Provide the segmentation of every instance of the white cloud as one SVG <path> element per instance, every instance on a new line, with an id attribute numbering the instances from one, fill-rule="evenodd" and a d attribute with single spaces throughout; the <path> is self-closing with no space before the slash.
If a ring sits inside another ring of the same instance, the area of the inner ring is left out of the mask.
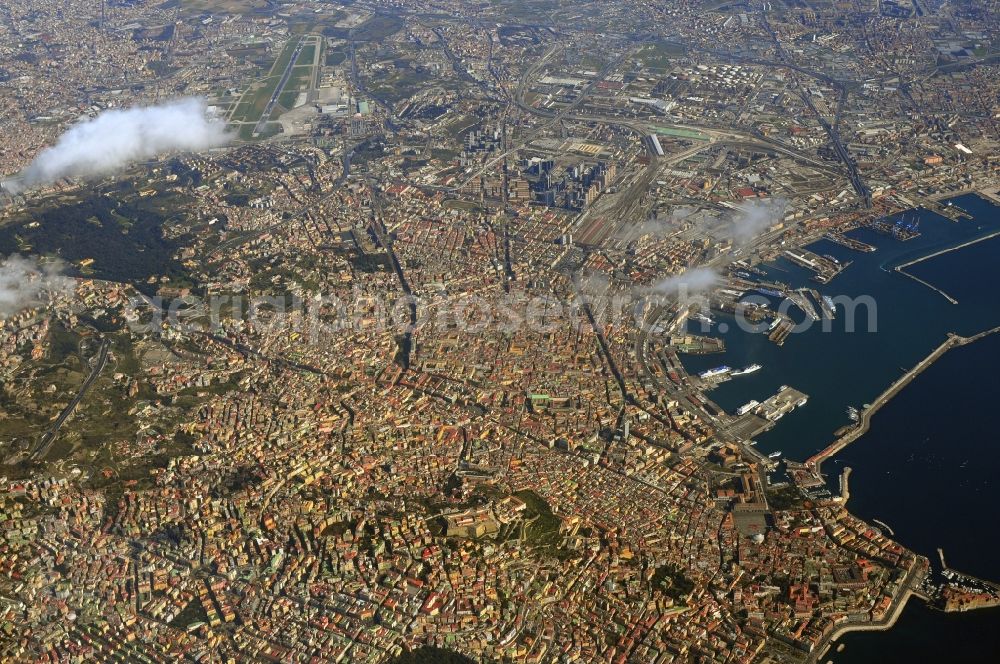
<path id="1" fill-rule="evenodd" d="M 0 260 L 0 318 L 5 318 L 15 314 L 28 307 L 39 305 L 45 301 L 46 295 L 69 292 L 72 288 L 72 280 L 62 274 L 62 264 L 57 262 L 48 262 L 42 265 L 35 258 L 26 258 L 15 254 Z"/>
<path id="2" fill-rule="evenodd" d="M 106 175 L 120 170 L 135 162 L 178 151 L 197 151 L 226 144 L 231 138 L 223 121 L 208 115 L 204 99 L 186 98 L 160 105 L 102 112 L 97 117 L 73 126 L 61 136 L 55 145 L 42 151 L 17 178 L 3 183 L 4 188 L 14 193 L 53 182 L 65 177 L 90 177 Z"/>

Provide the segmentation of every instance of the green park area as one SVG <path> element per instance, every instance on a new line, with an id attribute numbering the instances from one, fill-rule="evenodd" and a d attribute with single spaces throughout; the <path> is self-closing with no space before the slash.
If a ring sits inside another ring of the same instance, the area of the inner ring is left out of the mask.
<path id="1" fill-rule="evenodd" d="M 683 45 L 667 41 L 658 41 L 642 48 L 636 56 L 636 60 L 642 63 L 644 67 L 652 69 L 665 70 L 671 69 L 675 60 L 684 55 L 685 51 Z"/>

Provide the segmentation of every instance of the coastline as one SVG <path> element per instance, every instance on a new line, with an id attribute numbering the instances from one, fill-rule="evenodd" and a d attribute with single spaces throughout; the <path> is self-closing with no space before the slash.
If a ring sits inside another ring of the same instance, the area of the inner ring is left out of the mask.
<path id="1" fill-rule="evenodd" d="M 861 478 L 860 493 L 851 481 L 850 467 L 861 468 L 865 463 L 857 457 L 867 454 L 868 445 L 853 448 L 849 459 L 839 455 L 863 434 L 881 430 L 880 422 L 871 423 L 875 414 L 887 405 L 907 387 L 953 348 L 964 346 L 1000 332 L 995 315 L 965 316 L 963 312 L 978 305 L 978 294 L 970 289 L 953 289 L 957 278 L 939 282 L 943 288 L 939 289 L 903 270 L 947 253 L 953 255 L 941 266 L 949 266 L 942 274 L 956 274 L 954 266 L 961 263 L 965 255 L 956 253 L 960 249 L 976 246 L 981 248 L 967 250 L 979 258 L 985 253 L 996 256 L 996 239 L 1000 234 L 994 222 L 997 218 L 992 207 L 984 211 L 974 205 L 958 202 L 975 212 L 974 224 L 928 224 L 922 245 L 912 248 L 886 242 L 888 256 L 880 256 L 878 260 L 861 260 L 861 267 L 869 273 L 877 270 L 875 291 L 863 290 L 869 287 L 861 275 L 849 274 L 842 288 L 849 292 L 867 293 L 872 292 L 888 298 L 898 286 L 888 274 L 897 273 L 924 284 L 955 305 L 959 304 L 942 290 L 953 291 L 963 303 L 953 308 L 934 297 L 928 297 L 928 291 L 905 286 L 898 289 L 902 294 L 898 300 L 905 303 L 905 311 L 920 311 L 924 316 L 923 300 L 930 302 L 928 306 L 936 324 L 927 328 L 923 334 L 902 337 L 897 345 L 900 349 L 907 343 L 908 357 L 903 358 L 904 352 L 887 353 L 878 366 L 884 377 L 873 384 L 857 384 L 854 398 L 872 403 L 863 410 L 864 415 L 856 423 L 843 426 L 835 421 L 826 432 L 837 431 L 832 436 L 827 432 L 829 447 L 817 452 L 815 447 L 811 450 L 802 450 L 800 459 L 809 456 L 807 462 L 797 462 L 786 459 L 788 475 L 801 487 L 823 486 L 833 493 L 833 500 L 852 513 L 861 508 L 865 516 L 861 518 L 869 523 L 876 522 L 870 517 L 881 515 L 895 525 L 892 512 L 886 514 L 877 509 L 862 509 L 870 506 L 848 502 L 868 499 L 865 483 L 871 483 L 870 473 Z M 886 637 L 882 635 L 894 629 L 903 629 L 908 636 L 911 628 L 907 626 L 914 621 L 909 615 L 924 615 L 929 612 L 942 615 L 947 613 L 936 606 L 929 585 L 925 589 L 923 577 L 930 575 L 927 546 L 924 542 L 913 568 L 921 573 L 912 575 L 905 567 L 899 570 L 906 573 L 903 583 L 898 582 L 892 595 L 885 599 L 889 606 L 879 620 L 871 620 L 872 616 L 856 616 L 849 623 L 842 615 L 840 624 L 828 626 L 829 633 L 820 637 L 811 653 L 804 654 L 808 662 L 824 661 L 828 658 L 841 661 L 833 652 L 842 643 L 854 643 L 847 635 L 858 633 L 873 633 L 872 640 L 889 638 L 893 641 L 906 637 Z M 774 357 L 770 346 L 753 337 L 751 342 L 739 343 L 739 337 L 726 352 L 737 353 L 741 360 L 761 363 L 768 367 L 784 370 L 798 358 L 794 354 L 790 361 L 783 363 Z M 763 379 L 758 378 L 756 383 L 750 382 L 741 390 L 723 388 L 718 396 L 722 408 L 730 410 L 754 396 L 755 391 L 769 389 L 766 372 Z M 763 461 L 763 454 L 773 448 L 788 449 L 790 436 L 782 438 L 763 439 L 762 449 L 751 448 L 753 456 Z M 913 316 L 898 315 L 893 311 L 892 325 L 886 325 L 887 334 L 907 335 L 907 320 Z M 858 358 L 870 352 L 870 344 L 845 342 L 845 347 Z M 939 274 L 938 263 L 925 265 L 927 271 L 914 271 L 931 282 L 939 281 L 931 275 Z M 788 273 L 785 279 L 805 278 L 792 268 L 777 266 L 776 270 Z M 833 471 L 829 464 L 825 469 L 830 477 L 823 476 L 823 462 L 831 458 L 837 458 L 837 464 L 844 463 Z M 821 345 L 808 339 L 795 350 L 801 353 Z M 694 372 L 712 366 L 694 359 L 687 370 Z M 883 531 L 894 540 L 900 541 L 890 527 L 885 526 Z M 1000 205 L 1000 200 L 979 195 L 978 199 Z M 839 492 L 834 482 L 834 473 L 841 475 Z M 843 405 L 835 401 L 838 416 L 843 413 Z M 908 604 L 912 595 L 925 601 Z M 830 367 L 832 376 L 837 377 L 838 365 Z M 829 395 L 818 390 L 818 402 Z M 830 247 L 830 253 L 840 256 L 835 247 Z M 991 303 L 997 299 L 991 294 L 986 300 Z M 861 406 L 856 402 L 847 401 L 846 405 Z M 727 342 L 731 340 L 725 334 L 720 334 Z M 820 442 L 824 433 L 817 431 Z M 951 320 L 952 310 L 958 319 Z M 965 227 L 962 232 L 950 230 Z M 970 234 L 980 234 L 970 240 Z M 879 238 L 872 238 L 873 246 Z M 854 661 L 852 655 L 845 661 Z M 960 270 L 957 274 L 961 275 L 965 272 Z"/>
<path id="2" fill-rule="evenodd" d="M 805 465 L 820 479 L 822 462 L 834 456 L 870 430 L 871 417 L 905 387 L 951 349 L 967 345 L 1000 332 L 1000 325 L 967 337 L 950 332 L 947 339 L 878 397 L 863 413 L 857 426 L 829 446 L 806 461 Z M 923 557 L 918 557 L 908 572 L 899 595 L 893 598 L 889 615 L 878 621 L 844 624 L 836 626 L 809 657 L 807 662 L 819 662 L 840 638 L 852 632 L 880 632 L 893 629 L 912 596 L 927 601 L 926 597 L 916 590 L 922 579 L 915 576 L 919 561 Z M 845 508 L 850 495 L 848 483 L 851 469 L 847 467 L 841 473 L 841 503 Z M 944 561 L 943 552 L 939 547 L 938 551 L 943 569 L 948 569 Z M 995 587 L 995 583 L 972 577 Z"/>
<path id="3" fill-rule="evenodd" d="M 841 624 L 833 628 L 808 658 L 808 663 L 817 662 L 825 656 L 836 641 L 844 635 L 854 632 L 871 632 L 888 631 L 896 624 L 910 599 L 914 597 L 926 599 L 913 588 L 920 583 L 914 576 L 918 576 L 919 561 L 923 558 L 915 558 L 904 582 L 900 594 L 893 598 L 891 609 L 883 619 L 875 621 Z"/>
<path id="4" fill-rule="evenodd" d="M 872 403 L 870 407 L 865 409 L 857 426 L 825 449 L 804 463 L 820 479 L 822 462 L 834 456 L 869 430 L 872 416 L 919 375 L 953 348 L 965 346 L 1000 332 L 1000 325 L 969 336 L 963 336 L 950 332 L 946 340 L 902 377 L 896 381 Z M 893 598 L 890 612 L 881 620 L 877 621 L 841 624 L 834 628 L 808 658 L 809 663 L 820 661 L 840 638 L 852 632 L 877 632 L 888 631 L 894 627 L 912 596 L 927 602 L 927 597 L 918 590 L 923 578 L 917 573 L 919 569 L 928 569 L 918 563 L 926 558 L 918 556 L 911 567 L 898 595 Z M 841 503 L 845 508 L 850 495 L 848 485 L 851 469 L 847 466 L 841 473 Z M 964 575 L 995 588 L 1000 587 L 995 583 L 969 575 Z M 949 569 L 944 560 L 943 550 L 939 547 L 938 551 L 943 569 Z"/>

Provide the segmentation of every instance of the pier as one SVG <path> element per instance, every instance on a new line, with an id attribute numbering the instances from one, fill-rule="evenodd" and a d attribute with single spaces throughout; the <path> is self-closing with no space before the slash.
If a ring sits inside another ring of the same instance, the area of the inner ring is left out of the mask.
<path id="1" fill-rule="evenodd" d="M 840 477 L 840 496 L 842 505 L 848 502 L 850 496 L 849 483 L 849 478 L 852 471 L 851 467 L 845 467 Z"/>
<path id="2" fill-rule="evenodd" d="M 875 252 L 877 248 L 874 246 L 848 237 L 842 233 L 832 231 L 825 234 L 824 238 L 834 243 L 856 251 L 867 253 Z"/>
<path id="3" fill-rule="evenodd" d="M 780 321 L 775 328 L 770 331 L 768 335 L 769 340 L 780 346 L 781 346 L 794 328 L 795 326 L 794 322 L 786 318 L 781 318 Z"/>
<path id="4" fill-rule="evenodd" d="M 816 290 L 811 290 L 810 292 L 820 307 L 821 312 L 825 320 L 834 320 L 836 317 L 836 311 L 835 306 L 831 300 L 821 295 Z"/>
<path id="5" fill-rule="evenodd" d="M 811 289 L 798 289 L 788 293 L 788 298 L 805 313 L 811 320 L 816 321 L 820 320 L 820 317 L 812 303 L 807 296 Z"/>
<path id="6" fill-rule="evenodd" d="M 902 226 L 898 223 L 893 223 L 883 219 L 875 219 L 868 223 L 867 227 L 881 234 L 891 237 L 900 241 L 908 241 L 920 236 L 919 231 L 911 227 Z"/>
<path id="7" fill-rule="evenodd" d="M 805 405 L 808 399 L 807 395 L 793 388 L 786 386 L 782 386 L 776 394 L 766 400 L 757 407 L 756 413 L 765 419 L 770 422 L 775 422 L 794 410 Z"/>
<path id="8" fill-rule="evenodd" d="M 806 460 L 804 464 L 816 478 L 820 478 L 822 462 L 834 456 L 869 430 L 872 416 L 914 379 L 952 348 L 969 344 L 996 333 L 1000 332 L 1000 325 L 969 337 L 964 337 L 950 332 L 947 339 L 905 374 L 894 382 L 868 407 L 863 410 L 858 424 L 821 451 Z"/>
<path id="9" fill-rule="evenodd" d="M 919 199 L 919 204 L 926 209 L 955 222 L 959 221 L 964 218 L 970 219 L 973 217 L 968 212 L 952 203 L 943 204 L 936 197 L 930 196 L 925 196 Z M 951 198 L 950 193 L 944 198 Z"/>
<path id="10" fill-rule="evenodd" d="M 1000 591 L 1000 585 L 996 582 L 980 578 L 973 575 L 949 568 L 946 563 L 943 548 L 938 547 L 937 550 L 941 566 L 943 572 L 947 572 L 959 578 L 973 581 L 995 591 Z"/>
<path id="11" fill-rule="evenodd" d="M 783 255 L 797 265 L 810 270 L 814 272 L 813 280 L 825 285 L 846 268 L 850 266 L 851 262 L 841 263 L 826 257 L 818 255 L 804 248 L 800 248 L 796 250 L 785 250 Z"/>
<path id="12" fill-rule="evenodd" d="M 889 525 L 882 521 L 878 519 L 872 519 L 873 523 L 879 526 L 885 531 L 892 537 L 895 537 L 895 533 Z"/>

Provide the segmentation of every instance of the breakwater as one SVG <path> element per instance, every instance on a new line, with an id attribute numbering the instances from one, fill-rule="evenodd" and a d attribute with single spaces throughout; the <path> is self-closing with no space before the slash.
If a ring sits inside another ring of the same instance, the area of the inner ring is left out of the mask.
<path id="1" fill-rule="evenodd" d="M 866 408 L 862 411 L 858 424 L 825 448 L 805 461 L 804 465 L 818 478 L 821 474 L 821 466 L 824 461 L 835 455 L 864 434 L 869 430 L 871 419 L 875 413 L 887 403 L 900 391 L 950 349 L 955 347 L 969 344 L 1000 331 L 1000 325 L 967 338 L 950 332 L 947 339 L 916 365 L 894 382 Z"/>
<path id="2" fill-rule="evenodd" d="M 938 293 L 948 300 L 952 304 L 958 304 L 957 300 L 943 290 L 924 280 L 906 271 L 907 268 L 933 258 L 1000 236 L 1000 231 L 999 231 L 974 239 L 952 247 L 946 248 L 899 265 L 893 269 L 898 273 L 912 279 Z"/>

